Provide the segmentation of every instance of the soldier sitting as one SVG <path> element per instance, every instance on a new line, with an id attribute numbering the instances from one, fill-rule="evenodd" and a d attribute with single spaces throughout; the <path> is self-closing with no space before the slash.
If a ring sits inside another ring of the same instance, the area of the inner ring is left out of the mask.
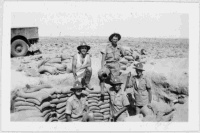
<path id="1" fill-rule="evenodd" d="M 74 84 L 73 88 L 71 88 L 71 92 L 72 91 L 75 93 L 67 100 L 66 109 L 66 117 L 67 121 L 84 121 L 82 122 L 94 121 L 93 113 L 91 112 L 89 112 L 86 100 L 87 97 L 82 93 L 82 90 L 86 90 L 85 89 L 79 81 L 76 81 Z"/>

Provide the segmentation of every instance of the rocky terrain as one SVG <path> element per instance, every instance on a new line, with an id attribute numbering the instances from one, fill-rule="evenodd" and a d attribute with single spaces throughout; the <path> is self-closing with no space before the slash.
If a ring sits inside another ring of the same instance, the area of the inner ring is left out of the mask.
<path id="1" fill-rule="evenodd" d="M 147 51 L 147 55 L 145 56 L 144 73 L 148 78 L 151 82 L 151 86 L 153 90 L 153 101 L 163 103 L 161 104 L 157 104 L 159 109 L 163 108 L 164 105 L 169 106 L 174 108 L 173 117 L 170 116 L 169 121 L 188 121 L 188 105 L 189 89 L 188 91 L 189 84 L 188 78 L 189 72 L 188 67 L 189 43 L 189 39 L 167 39 L 145 38 L 125 38 L 121 37 L 123 38 L 119 41 L 119 45 L 131 48 L 134 52 L 139 53 L 141 49 L 145 49 Z M 29 85 L 35 85 L 48 84 L 54 87 L 62 88 L 63 87 L 71 87 L 74 80 L 71 71 L 71 57 L 77 53 L 77 47 L 81 41 L 85 41 L 87 44 L 91 46 L 91 50 L 89 52 L 92 58 L 92 72 L 91 85 L 98 91 L 99 87 L 98 86 L 99 79 L 98 81 L 97 73 L 100 68 L 101 55 L 100 51 L 105 48 L 105 47 L 108 42 L 107 37 L 47 37 L 41 37 L 38 43 L 34 45 L 30 48 L 31 52 L 40 48 L 41 54 L 35 55 L 31 55 L 24 57 L 11 58 L 11 72 L 12 76 L 11 83 L 11 92 L 12 98 L 15 94 L 16 90 L 24 87 L 28 84 Z M 52 59 L 56 58 L 59 65 L 55 66 L 60 68 L 59 71 L 51 69 L 51 72 L 47 72 L 41 73 L 38 72 L 40 63 L 47 59 Z M 122 70 L 122 78 L 124 83 L 128 72 L 131 71 L 132 75 L 134 75 L 136 70 L 132 69 L 133 64 L 129 64 L 126 69 Z M 172 101 L 180 100 L 181 98 L 182 102 L 178 102 L 172 105 Z M 163 119 L 166 115 L 160 115 L 162 116 L 160 121 L 164 121 Z M 145 121 L 154 121 L 153 119 L 147 120 Z M 131 92 L 131 89 L 126 90 Z"/>

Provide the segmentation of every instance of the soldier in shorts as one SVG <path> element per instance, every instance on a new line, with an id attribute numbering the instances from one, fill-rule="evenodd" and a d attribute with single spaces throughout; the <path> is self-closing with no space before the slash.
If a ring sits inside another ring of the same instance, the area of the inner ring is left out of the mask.
<path id="1" fill-rule="evenodd" d="M 86 105 L 88 105 L 86 100 L 87 98 L 87 96 L 82 93 L 82 90 L 85 90 L 85 86 L 84 88 L 81 83 L 78 81 L 77 80 L 74 84 L 73 88 L 71 88 L 71 92 L 72 91 L 75 93 L 67 100 L 66 109 L 65 114 L 66 112 L 66 117 L 67 121 L 71 121 L 73 122 L 77 121 L 81 121 L 85 122 L 94 121 L 94 117 L 92 112 L 90 112 L 88 106 Z"/>
<path id="2" fill-rule="evenodd" d="M 110 35 L 109 40 L 111 43 L 107 45 L 105 50 L 101 52 L 102 54 L 101 68 L 98 73 L 98 77 L 100 81 L 101 93 L 103 97 L 105 90 L 104 92 L 105 83 L 109 84 L 111 85 L 113 81 L 114 77 L 120 76 L 120 66 L 119 61 L 124 55 L 124 51 L 122 47 L 117 44 L 117 42 L 121 39 L 121 35 L 117 33 L 112 33 L 114 34 Z"/>

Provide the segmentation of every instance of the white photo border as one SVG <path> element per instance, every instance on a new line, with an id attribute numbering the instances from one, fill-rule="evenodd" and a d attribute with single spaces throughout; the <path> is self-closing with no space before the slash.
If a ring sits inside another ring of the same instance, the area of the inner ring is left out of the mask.
<path id="1" fill-rule="evenodd" d="M 1 72 L 2 74 L 1 81 L 2 85 L 1 90 L 1 125 L 2 131 L 199 131 L 199 111 L 200 113 L 199 106 L 199 48 L 199 3 L 185 3 L 145 2 L 133 2 L 135 4 L 140 4 L 147 7 L 150 6 L 159 6 L 161 11 L 165 11 L 173 13 L 184 13 L 189 15 L 189 78 L 189 115 L 188 122 L 158 122 L 124 122 L 112 123 L 102 122 L 88 123 L 78 122 L 74 123 L 68 122 L 64 123 L 30 122 L 10 122 L 10 94 L 11 72 L 10 49 L 10 42 L 11 14 L 13 12 L 32 12 L 30 11 L 40 12 L 44 11 L 42 6 L 47 6 L 51 3 L 52 4 L 60 4 L 63 2 L 74 2 L 72 1 L 49 1 L 34 1 L 5 1 L 3 8 L 3 20 L 2 51 L 2 68 Z M 59 7 L 51 9 L 51 11 L 59 11 Z M 25 8 L 20 8 L 22 3 Z M 79 2 L 84 2 L 83 0 Z M 128 2 L 131 4 L 132 2 Z"/>

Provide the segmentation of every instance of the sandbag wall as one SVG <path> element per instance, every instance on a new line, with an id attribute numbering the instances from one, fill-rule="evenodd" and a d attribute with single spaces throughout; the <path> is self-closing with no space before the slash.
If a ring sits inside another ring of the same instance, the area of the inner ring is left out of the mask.
<path id="1" fill-rule="evenodd" d="M 124 57 L 120 59 L 119 63 L 120 63 L 121 70 L 126 70 L 126 68 L 130 66 L 134 61 L 139 61 L 140 57 L 140 54 L 136 51 L 132 51 L 134 50 L 128 47 L 123 46 L 125 47 L 123 47 L 124 51 Z"/>
<path id="2" fill-rule="evenodd" d="M 40 86 L 40 90 L 35 91 L 36 89 L 34 88 L 24 89 L 19 89 L 16 93 L 16 97 L 14 100 L 14 114 L 11 115 L 11 120 L 16 121 L 28 121 L 26 120 L 35 121 L 44 121 L 48 122 L 59 121 L 66 121 L 64 114 L 65 112 L 66 106 L 66 102 L 68 99 L 72 94 L 72 92 L 64 88 L 62 89 L 53 88 L 51 87 L 47 88 L 46 89 L 44 85 Z M 25 112 L 26 116 L 22 116 Z"/>
<path id="3" fill-rule="evenodd" d="M 97 122 L 102 122 L 100 121 L 104 122 L 102 121 L 108 122 L 110 117 L 110 98 L 108 93 L 105 93 L 104 97 L 102 99 L 100 92 L 90 92 L 87 99 L 88 101 L 89 110 L 92 112 L 93 112 L 94 116 L 94 120 Z"/>
<path id="4" fill-rule="evenodd" d="M 66 122 L 65 112 L 66 108 L 66 103 L 68 99 L 72 94 L 72 92 L 65 88 L 66 87 L 60 89 L 56 88 L 52 88 L 51 86 L 47 85 L 40 85 L 32 87 L 27 87 L 20 89 L 16 92 L 16 97 L 14 100 L 14 112 L 11 116 L 11 121 L 36 121 L 57 122 Z M 88 93 L 87 100 L 89 108 L 89 110 L 93 112 L 95 121 L 108 121 L 110 116 L 110 98 L 108 93 L 105 93 L 104 97 L 102 99 L 100 92 L 96 92 L 92 91 Z"/>

